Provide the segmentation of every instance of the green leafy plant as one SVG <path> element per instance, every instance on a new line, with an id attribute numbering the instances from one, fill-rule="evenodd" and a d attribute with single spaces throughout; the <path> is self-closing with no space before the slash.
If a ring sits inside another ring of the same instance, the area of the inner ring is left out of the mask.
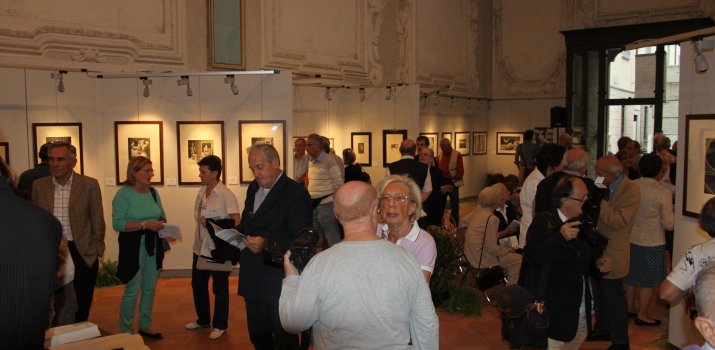
<path id="1" fill-rule="evenodd" d="M 98 273 L 95 285 L 97 287 L 105 287 L 112 286 L 121 285 L 122 283 L 116 275 L 118 263 L 117 261 L 113 261 L 109 259 L 100 259 Z"/>
<path id="2" fill-rule="evenodd" d="M 492 176 L 495 174 L 491 172 L 486 172 L 485 174 L 486 180 L 485 184 L 489 184 L 491 182 Z"/>
<path id="3" fill-rule="evenodd" d="M 433 301 L 436 307 L 441 306 L 451 313 L 459 312 L 466 316 L 480 316 L 478 299 L 475 293 L 466 286 L 456 283 L 454 275 L 458 268 L 457 261 L 458 257 L 456 243 L 447 235 L 442 233 L 441 229 L 437 226 L 428 226 L 427 231 L 435 240 L 437 250 L 437 254 L 434 270 L 430 280 L 430 289 Z"/>

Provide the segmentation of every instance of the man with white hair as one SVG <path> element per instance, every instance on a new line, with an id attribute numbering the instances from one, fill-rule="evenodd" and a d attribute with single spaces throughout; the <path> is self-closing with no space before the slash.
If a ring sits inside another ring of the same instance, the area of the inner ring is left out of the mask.
<path id="1" fill-rule="evenodd" d="M 283 282 L 280 300 L 280 318 L 283 329 L 295 334 L 313 326 L 313 348 L 318 349 L 355 348 L 376 349 L 437 349 L 439 345 L 439 322 L 435 312 L 427 282 L 415 257 L 404 249 L 376 235 L 378 219 L 378 200 L 376 190 L 370 185 L 357 181 L 347 183 L 337 190 L 334 201 L 334 214 L 344 227 L 345 237 L 343 241 L 315 256 L 308 264 L 300 276 L 295 266 L 290 263 L 290 251 L 284 257 L 285 278 Z"/>
<path id="2" fill-rule="evenodd" d="M 537 215 L 542 212 L 552 209 L 551 196 L 553 190 L 560 179 L 567 175 L 572 175 L 581 178 L 587 186 L 589 192 L 594 184 L 593 180 L 584 177 L 588 169 L 590 158 L 588 153 L 580 149 L 571 149 L 564 154 L 562 159 L 560 168 L 555 172 L 543 179 L 537 186 L 537 190 L 534 198 L 533 215 Z"/>

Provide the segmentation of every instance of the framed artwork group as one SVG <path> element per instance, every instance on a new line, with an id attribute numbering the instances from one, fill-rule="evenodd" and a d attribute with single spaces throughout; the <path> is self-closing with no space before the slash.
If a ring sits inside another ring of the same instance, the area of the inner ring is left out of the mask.
<path id="1" fill-rule="evenodd" d="M 451 141 L 452 146 L 464 156 L 475 155 L 482 155 L 487 153 L 487 132 L 441 132 L 442 137 L 438 138 L 439 133 L 425 132 L 419 134 L 421 136 L 426 136 L 429 140 L 429 146 L 434 152 L 435 156 L 439 155 L 439 142 L 445 138 Z"/>

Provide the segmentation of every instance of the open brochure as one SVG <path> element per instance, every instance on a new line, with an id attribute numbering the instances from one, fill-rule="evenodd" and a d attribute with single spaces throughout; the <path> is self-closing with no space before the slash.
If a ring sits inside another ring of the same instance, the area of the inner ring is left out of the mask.
<path id="1" fill-rule="evenodd" d="M 520 226 L 520 221 L 516 220 L 513 220 L 508 226 L 507 228 L 511 228 L 513 227 L 518 229 Z"/>
<path id="2" fill-rule="evenodd" d="M 176 239 L 177 240 L 181 240 L 183 239 L 181 229 L 179 225 L 175 224 L 164 223 L 164 228 L 159 231 L 158 232 L 160 238 L 165 238 L 166 236 L 170 236 Z"/>
<path id="3" fill-rule="evenodd" d="M 213 223 L 210 223 L 214 231 L 215 236 L 220 239 L 242 250 L 247 246 L 245 244 L 242 239 L 247 237 L 241 233 L 233 228 L 229 229 L 223 229 Z"/>
<path id="4" fill-rule="evenodd" d="M 503 247 L 510 248 L 512 247 L 517 248 L 518 246 L 518 240 L 516 236 L 511 236 L 499 239 L 499 245 Z"/>

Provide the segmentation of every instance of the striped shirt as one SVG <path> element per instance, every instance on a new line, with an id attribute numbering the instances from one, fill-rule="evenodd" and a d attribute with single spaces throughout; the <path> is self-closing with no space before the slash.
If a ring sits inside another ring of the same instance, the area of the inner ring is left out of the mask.
<path id="1" fill-rule="evenodd" d="M 71 188 L 73 180 L 73 173 L 65 186 L 59 184 L 53 175 L 54 193 L 54 204 L 53 215 L 62 223 L 62 232 L 68 241 L 73 241 L 73 238 L 70 225 L 69 214 L 69 203 Z"/>
<path id="2" fill-rule="evenodd" d="M 343 164 L 338 164 L 335 158 L 326 155 L 322 150 L 317 159 L 310 158 L 308 174 L 309 183 L 308 188 L 311 198 L 318 198 L 332 194 L 341 186 L 345 183 L 341 175 L 340 168 Z M 332 196 L 322 200 L 320 204 L 327 203 L 334 201 Z"/>

